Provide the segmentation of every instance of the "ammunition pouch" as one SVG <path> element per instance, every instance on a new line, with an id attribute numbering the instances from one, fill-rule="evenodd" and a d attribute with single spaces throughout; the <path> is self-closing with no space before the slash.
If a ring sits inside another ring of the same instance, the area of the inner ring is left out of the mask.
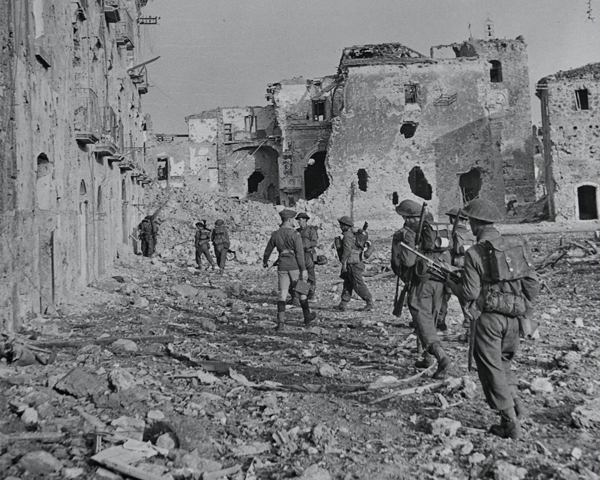
<path id="1" fill-rule="evenodd" d="M 499 284 L 493 284 L 485 289 L 483 311 L 491 313 L 497 313 L 511 317 L 519 317 L 523 316 L 530 310 L 530 306 L 529 302 L 522 293 L 517 293 L 513 291 L 508 292 L 503 290 Z"/>
<path id="2" fill-rule="evenodd" d="M 414 268 L 415 276 L 419 282 L 423 283 L 428 281 L 431 277 L 431 273 L 429 271 L 429 264 L 425 260 L 421 259 L 417 259 Z"/>

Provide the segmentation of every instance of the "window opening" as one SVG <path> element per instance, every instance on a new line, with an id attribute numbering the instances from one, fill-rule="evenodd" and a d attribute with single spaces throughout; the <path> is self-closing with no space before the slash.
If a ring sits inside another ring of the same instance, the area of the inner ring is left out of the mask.
<path id="1" fill-rule="evenodd" d="M 366 192 L 368 187 L 368 179 L 369 177 L 367 171 L 364 169 L 359 169 L 357 174 L 358 176 L 358 188 L 362 191 Z"/>
<path id="2" fill-rule="evenodd" d="M 428 182 L 423 172 L 420 167 L 415 167 L 409 172 L 409 176 L 408 180 L 412 193 L 426 200 L 431 200 L 432 196 L 432 187 Z"/>
<path id="3" fill-rule="evenodd" d="M 394 205 L 398 205 L 399 201 L 399 199 L 398 192 L 394 191 L 392 195 L 392 204 Z"/>
<path id="4" fill-rule="evenodd" d="M 314 154 L 310 159 L 315 161 L 309 164 L 305 170 L 304 175 L 305 199 L 310 200 L 316 198 L 326 191 L 329 186 L 329 179 L 325 164 L 326 152 L 322 151 Z"/>
<path id="5" fill-rule="evenodd" d="M 247 181 L 248 185 L 248 193 L 250 194 L 258 192 L 259 184 L 263 181 L 265 177 L 262 173 L 258 171 L 254 171 L 250 176 Z"/>
<path id="6" fill-rule="evenodd" d="M 415 134 L 417 126 L 417 124 L 413 122 L 406 122 L 401 125 L 400 133 L 406 138 L 412 138 Z"/>
<path id="7" fill-rule="evenodd" d="M 252 132 L 256 133 L 257 129 L 257 117 L 255 116 L 246 116 L 244 117 L 245 127 L 245 131 L 249 132 L 253 133 Z"/>
<path id="8" fill-rule="evenodd" d="M 492 66 L 490 72 L 490 81 L 493 83 L 498 83 L 503 82 L 502 67 L 502 65 L 500 61 L 496 60 L 491 60 L 490 62 Z"/>
<path id="9" fill-rule="evenodd" d="M 313 107 L 313 120 L 316 121 L 324 121 L 325 119 L 325 101 L 323 100 L 319 100 L 317 101 L 313 101 L 312 105 Z"/>
<path id="10" fill-rule="evenodd" d="M 157 180 L 160 181 L 164 181 L 168 180 L 168 159 L 166 158 L 159 158 L 158 160 L 157 171 Z"/>
<path id="11" fill-rule="evenodd" d="M 414 103 L 418 103 L 418 85 L 416 84 L 405 84 L 404 86 L 405 98 L 405 103 L 408 104 Z"/>
<path id="12" fill-rule="evenodd" d="M 479 169 L 473 168 L 468 172 L 461 175 L 459 179 L 459 185 L 463 199 L 464 204 L 466 204 L 478 197 L 481 189 L 482 185 L 481 173 Z"/>
<path id="13" fill-rule="evenodd" d="M 589 110 L 589 99 L 588 90 L 586 89 L 580 89 L 575 91 L 576 97 L 577 109 L 580 110 Z"/>
<path id="14" fill-rule="evenodd" d="M 224 126 L 224 140 L 225 142 L 229 142 L 233 141 L 232 128 L 232 124 L 230 123 L 225 123 Z"/>
<path id="15" fill-rule="evenodd" d="M 585 186 L 578 187 L 577 191 L 579 211 L 579 220 L 591 220 L 598 219 L 597 202 L 597 189 L 595 186 L 587 185 Z"/>

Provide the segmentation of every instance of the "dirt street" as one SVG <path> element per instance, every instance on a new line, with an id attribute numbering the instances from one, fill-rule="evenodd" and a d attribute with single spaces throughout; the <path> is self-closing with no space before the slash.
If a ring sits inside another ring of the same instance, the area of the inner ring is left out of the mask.
<path id="1" fill-rule="evenodd" d="M 377 235 L 377 255 L 367 268 L 367 283 L 376 300 L 375 312 L 358 312 L 363 302 L 354 299 L 348 312 L 334 312 L 341 290 L 338 262 L 334 258 L 331 238 L 322 238 L 320 252 L 329 256 L 329 264 L 318 268 L 318 294 L 314 306 L 319 321 L 305 329 L 300 308 L 288 309 L 289 332 L 275 333 L 276 271 L 230 261 L 225 276 L 192 268 L 188 254 L 171 254 L 151 259 L 132 256 L 120 261 L 112 276 L 84 292 L 58 315 L 31 319 L 25 332 L 6 342 L 38 357 L 38 362 L 22 367 L 3 359 L 0 365 L 0 471 L 4 478 L 119 478 L 116 472 L 136 478 L 325 479 L 478 479 L 598 479 L 600 474 L 600 389 L 599 258 L 591 232 L 528 235 L 537 262 L 546 264 L 542 277 L 545 286 L 537 303 L 538 339 L 524 341 L 515 363 L 521 396 L 528 409 L 522 441 L 503 440 L 485 433 L 498 418 L 486 405 L 476 373 L 467 371 L 467 346 L 462 340 L 460 306 L 453 298 L 449 316 L 450 328 L 442 338 L 454 362 L 453 377 L 441 383 L 430 378 L 433 368 L 422 374 L 414 368 L 416 343 L 406 311 L 400 320 L 391 315 L 395 279 L 388 270 L 389 233 Z"/>

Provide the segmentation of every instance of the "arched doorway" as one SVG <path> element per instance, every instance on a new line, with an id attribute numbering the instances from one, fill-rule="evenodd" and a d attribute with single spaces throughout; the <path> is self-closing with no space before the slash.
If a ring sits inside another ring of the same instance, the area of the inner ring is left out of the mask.
<path id="1" fill-rule="evenodd" d="M 310 200 L 318 197 L 326 191 L 330 184 L 325 163 L 327 151 L 320 151 L 313 154 L 309 160 L 304 173 L 304 185 L 305 199 Z"/>
<path id="2" fill-rule="evenodd" d="M 577 188 L 577 193 L 579 216 L 579 220 L 591 220 L 598 219 L 597 198 L 597 187 L 593 185 L 584 185 Z"/>
<path id="3" fill-rule="evenodd" d="M 79 210 L 78 214 L 79 232 L 79 257 L 80 279 L 86 286 L 89 282 L 88 271 L 88 212 L 87 189 L 84 181 L 82 180 L 80 184 L 79 195 Z"/>

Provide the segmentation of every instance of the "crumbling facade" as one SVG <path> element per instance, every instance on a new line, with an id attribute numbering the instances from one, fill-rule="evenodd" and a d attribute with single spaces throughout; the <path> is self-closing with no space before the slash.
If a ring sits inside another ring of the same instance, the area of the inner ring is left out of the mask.
<path id="1" fill-rule="evenodd" d="M 34 0 L 27 2 L 8 0 L 0 4 L 0 18 L 2 39 L 0 85 L 0 130 L 2 154 L 0 162 L 0 323 L 3 330 L 17 329 L 25 316 L 38 313 L 53 313 L 73 288 L 91 283 L 104 274 L 115 258 L 120 244 L 131 245 L 131 235 L 143 214 L 143 187 L 151 181 L 144 173 L 144 119 L 141 113 L 140 97 L 148 88 L 145 68 L 140 66 L 138 17 L 147 0 L 66 1 Z"/>
<path id="2" fill-rule="evenodd" d="M 556 221 L 579 220 L 597 220 L 600 207 L 598 190 L 600 183 L 600 173 L 594 166 L 600 151 L 600 63 L 594 63 L 575 69 L 558 73 L 541 79 L 537 84 L 536 93 L 541 102 L 545 169 L 549 211 L 551 218 Z"/>

